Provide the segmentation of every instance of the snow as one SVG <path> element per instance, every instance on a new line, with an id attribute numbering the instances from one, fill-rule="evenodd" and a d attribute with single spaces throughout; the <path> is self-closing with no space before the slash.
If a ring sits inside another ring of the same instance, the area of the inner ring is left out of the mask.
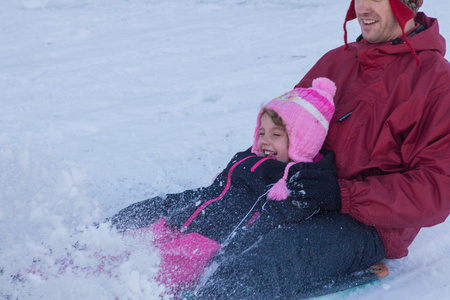
<path id="1" fill-rule="evenodd" d="M 305 0 L 109 0 L 2 0 L 0 15 L 0 299 L 157 299 L 163 288 L 154 279 L 158 265 L 158 253 L 146 242 L 136 243 L 111 232 L 105 224 L 96 229 L 91 223 L 101 221 L 129 204 L 167 192 L 175 192 L 207 185 L 235 153 L 251 145 L 256 116 L 261 104 L 291 89 L 325 51 L 343 44 L 342 23 L 349 1 Z M 392 274 L 382 282 L 332 298 L 361 299 L 444 299 L 450 296 L 450 225 L 448 221 L 435 227 L 422 230 L 404 259 L 386 261 Z M 439 19 L 442 35 L 450 39 L 450 18 L 446 0 L 426 1 L 421 10 Z M 86 269 L 98 265 L 99 255 L 109 258 L 105 266 L 116 275 L 94 274 Z M 80 269 L 58 275 L 58 259 L 71 258 Z M 23 271 L 32 266 L 46 268 L 47 279 Z M 356 38 L 360 31 L 355 21 L 349 24 L 349 37 Z M 131 243 L 135 250 L 125 262 L 119 259 Z"/>

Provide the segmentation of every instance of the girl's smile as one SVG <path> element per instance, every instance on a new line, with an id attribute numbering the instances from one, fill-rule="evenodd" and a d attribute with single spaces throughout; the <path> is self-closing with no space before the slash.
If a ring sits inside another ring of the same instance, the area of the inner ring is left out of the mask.
<path id="1" fill-rule="evenodd" d="M 260 155 L 265 156 L 263 157 L 275 156 L 277 160 L 284 162 L 289 162 L 290 160 L 288 153 L 289 142 L 287 133 L 284 126 L 276 125 L 271 118 L 266 112 L 261 115 L 261 124 L 259 132 L 258 148 Z"/>

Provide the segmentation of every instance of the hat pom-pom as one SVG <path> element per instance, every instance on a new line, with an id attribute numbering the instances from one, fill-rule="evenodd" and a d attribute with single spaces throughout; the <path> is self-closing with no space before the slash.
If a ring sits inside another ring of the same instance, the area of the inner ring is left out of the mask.
<path id="1" fill-rule="evenodd" d="M 312 83 L 312 88 L 322 93 L 323 92 L 327 94 L 327 97 L 330 101 L 335 96 L 337 89 L 337 88 L 334 82 L 327 78 L 323 77 L 319 77 L 319 78 L 314 79 Z"/>
<path id="2" fill-rule="evenodd" d="M 287 187 L 286 182 L 287 177 L 289 169 L 294 163 L 291 162 L 286 166 L 283 177 L 268 191 L 267 198 L 270 200 L 274 200 L 279 201 L 287 199 L 289 197 L 290 193 Z"/>
<path id="3" fill-rule="evenodd" d="M 267 197 L 268 199 L 273 200 L 279 201 L 284 200 L 288 198 L 290 193 L 287 187 L 285 179 L 281 178 L 269 191 Z"/>

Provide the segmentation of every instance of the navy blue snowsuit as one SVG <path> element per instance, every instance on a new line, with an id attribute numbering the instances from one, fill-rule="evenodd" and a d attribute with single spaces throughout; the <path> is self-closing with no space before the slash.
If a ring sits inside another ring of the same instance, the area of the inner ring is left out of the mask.
<path id="1" fill-rule="evenodd" d="M 184 233 L 197 232 L 221 244 L 233 233 L 239 233 L 243 231 L 253 231 L 248 236 L 245 243 L 241 243 L 239 249 L 243 250 L 246 245 L 250 244 L 250 235 L 255 239 L 271 227 L 281 224 L 300 221 L 312 214 L 313 210 L 302 210 L 292 205 L 290 201 L 267 201 L 265 194 L 283 175 L 287 164 L 271 158 L 258 157 L 249 150 L 237 153 L 210 186 L 193 190 L 187 190 L 181 193 L 169 194 L 164 197 L 157 197 L 133 204 L 122 210 L 111 219 L 113 225 L 120 230 L 127 231 L 150 226 L 162 217 L 166 219 L 166 224 L 181 231 L 186 222 L 202 204 L 208 201 L 217 199 L 205 207 L 192 221 L 186 229 Z M 247 226 L 257 216 L 255 225 Z"/>
<path id="2" fill-rule="evenodd" d="M 376 280 L 376 276 L 366 271 L 370 266 L 382 260 L 385 254 L 383 245 L 375 230 L 346 215 L 331 211 L 318 211 L 313 207 L 301 209 L 292 204 L 293 197 L 280 201 L 267 200 L 265 196 L 270 187 L 282 177 L 287 164 L 276 160 L 255 156 L 248 150 L 236 154 L 221 174 L 207 187 L 150 199 L 130 205 L 111 218 L 112 224 L 122 232 L 150 226 L 163 216 L 167 225 L 180 230 L 201 205 L 212 200 L 189 224 L 184 232 L 197 232 L 221 244 L 223 250 L 213 259 L 220 264 L 215 273 L 189 298 L 198 299 L 297 299 L 323 294 Z M 335 168 L 333 161 L 334 154 L 330 151 L 323 159 L 325 167 Z M 287 181 L 304 166 L 303 162 L 290 167 Z M 279 252 L 280 245 L 285 245 L 283 254 Z M 292 265 L 293 257 L 299 262 Z"/>

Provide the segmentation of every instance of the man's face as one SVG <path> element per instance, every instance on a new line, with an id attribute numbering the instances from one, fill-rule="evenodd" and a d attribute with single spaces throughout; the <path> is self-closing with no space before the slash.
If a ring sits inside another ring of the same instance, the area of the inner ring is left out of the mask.
<path id="1" fill-rule="evenodd" d="M 402 35 L 402 32 L 400 26 L 395 18 L 390 5 L 389 0 L 355 0 L 355 9 L 358 21 L 360 25 L 364 39 L 370 43 L 382 43 L 390 41 Z"/>

